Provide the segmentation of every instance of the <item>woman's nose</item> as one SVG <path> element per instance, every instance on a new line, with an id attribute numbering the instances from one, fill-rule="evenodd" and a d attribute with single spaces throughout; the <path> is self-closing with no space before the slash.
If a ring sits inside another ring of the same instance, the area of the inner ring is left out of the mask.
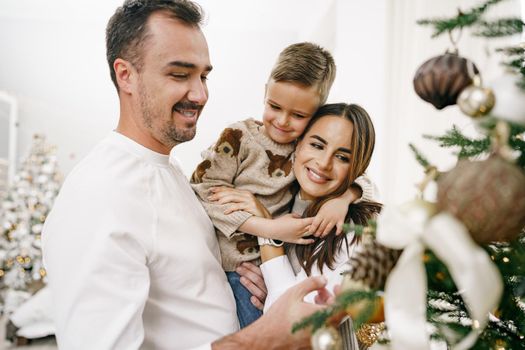
<path id="1" fill-rule="evenodd" d="M 330 155 L 326 153 L 321 155 L 318 157 L 317 162 L 320 168 L 324 170 L 330 170 L 331 168 L 332 163 L 332 159 Z"/>

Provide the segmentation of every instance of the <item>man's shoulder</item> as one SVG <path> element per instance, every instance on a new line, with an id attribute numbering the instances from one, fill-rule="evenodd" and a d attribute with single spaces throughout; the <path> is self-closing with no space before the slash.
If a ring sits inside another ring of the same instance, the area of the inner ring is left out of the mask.
<path id="1" fill-rule="evenodd" d="M 66 178 L 61 191 L 66 191 L 73 190 L 77 196 L 94 196 L 98 195 L 103 196 L 120 192 L 124 195 L 129 192 L 132 188 L 141 186 L 140 174 L 141 164 L 140 159 L 120 148 L 110 143 L 103 140 L 92 149 L 74 168 Z"/>

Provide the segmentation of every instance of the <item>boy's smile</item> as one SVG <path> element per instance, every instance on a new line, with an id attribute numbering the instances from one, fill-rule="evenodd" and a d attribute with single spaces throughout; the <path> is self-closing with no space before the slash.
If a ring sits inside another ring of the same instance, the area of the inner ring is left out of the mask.
<path id="1" fill-rule="evenodd" d="M 266 135 L 276 142 L 282 144 L 287 144 L 295 141 L 304 131 L 310 119 L 317 109 L 320 99 L 317 87 L 306 87 L 296 83 L 288 82 L 277 82 L 271 79 L 266 86 L 265 105 L 263 117 L 264 131 Z"/>

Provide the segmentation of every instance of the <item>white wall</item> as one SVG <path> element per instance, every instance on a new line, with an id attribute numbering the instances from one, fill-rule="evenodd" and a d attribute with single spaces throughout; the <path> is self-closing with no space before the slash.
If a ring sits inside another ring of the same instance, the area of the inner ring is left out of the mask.
<path id="1" fill-rule="evenodd" d="M 320 0 L 250 0 L 200 0 L 208 18 L 204 30 L 208 40 L 214 69 L 209 81 L 210 99 L 201 117 L 196 138 L 192 142 L 176 147 L 176 153 L 185 166 L 185 171 L 188 175 L 199 161 L 199 152 L 213 142 L 222 128 L 231 122 L 248 117 L 260 118 L 263 105 L 264 84 L 278 53 L 287 45 L 298 41 L 313 40 L 330 49 L 334 54 L 338 68 L 338 75 L 330 100 L 357 102 L 370 109 L 377 127 L 381 129 L 383 92 L 380 88 L 384 79 L 382 59 L 384 55 L 385 0 L 368 1 Z M 107 20 L 121 1 L 54 0 L 45 2 L 34 0 L 4 0 L 0 8 L 0 87 L 17 96 L 20 102 L 19 154 L 26 151 L 33 133 L 41 132 L 47 135 L 49 141 L 58 146 L 60 166 L 66 173 L 92 146 L 115 126 L 118 114 L 116 94 L 110 80 L 105 58 L 104 31 Z M 367 20 L 374 17 L 378 22 L 374 25 L 367 25 Z M 365 27 L 367 36 L 362 35 Z"/>
<path id="2" fill-rule="evenodd" d="M 201 117 L 196 138 L 176 148 L 176 153 L 185 166 L 188 175 L 199 161 L 199 152 L 213 142 L 222 128 L 230 122 L 248 117 L 260 117 L 266 79 L 279 51 L 290 43 L 306 40 L 316 41 L 333 52 L 339 70 L 329 101 L 358 102 L 369 111 L 377 128 L 378 140 L 370 174 L 379 187 L 386 202 L 400 202 L 411 198 L 415 192 L 414 183 L 421 179 L 422 171 L 407 147 L 408 142 L 415 142 L 442 170 L 452 166 L 454 158 L 433 143 L 422 139 L 421 134 L 440 134 L 454 123 L 469 131 L 473 129 L 470 119 L 462 115 L 455 106 L 439 112 L 416 96 L 412 87 L 412 78 L 418 66 L 430 57 L 443 53 L 449 44 L 446 37 L 430 41 L 431 30 L 414 25 L 417 18 L 451 16 L 458 7 L 467 8 L 482 0 L 372 0 L 197 0 L 204 8 L 208 18 L 204 31 L 208 39 L 214 70 L 209 80 L 210 99 Z M 65 174 L 100 139 L 116 125 L 118 114 L 117 96 L 111 83 L 105 58 L 104 31 L 107 21 L 121 0 L 3 0 L 0 5 L 0 90 L 6 90 L 18 97 L 20 107 L 19 154 L 26 152 L 33 132 L 45 133 L 50 142 L 58 146 L 60 164 Z M 487 56 L 484 51 L 496 47 L 497 43 L 472 38 L 465 32 L 460 43 L 460 53 L 474 59 L 487 81 L 501 73 L 498 66 L 499 56 Z M 518 0 L 512 0 L 497 6 L 493 13 L 519 14 Z"/>

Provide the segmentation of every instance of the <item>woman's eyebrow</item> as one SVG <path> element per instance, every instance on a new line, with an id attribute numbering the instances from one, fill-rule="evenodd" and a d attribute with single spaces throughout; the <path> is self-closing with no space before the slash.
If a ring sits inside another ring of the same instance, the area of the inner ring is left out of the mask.
<path id="1" fill-rule="evenodd" d="M 328 144 L 326 143 L 328 142 L 321 137 L 317 135 L 311 135 L 310 137 L 318 140 L 324 144 Z"/>
<path id="2" fill-rule="evenodd" d="M 326 140 L 325 140 L 321 137 L 317 135 L 312 135 L 309 137 L 316 139 L 326 145 L 327 144 L 328 144 Z M 337 150 L 350 154 L 352 153 L 350 149 L 342 147 L 341 147 Z"/>

